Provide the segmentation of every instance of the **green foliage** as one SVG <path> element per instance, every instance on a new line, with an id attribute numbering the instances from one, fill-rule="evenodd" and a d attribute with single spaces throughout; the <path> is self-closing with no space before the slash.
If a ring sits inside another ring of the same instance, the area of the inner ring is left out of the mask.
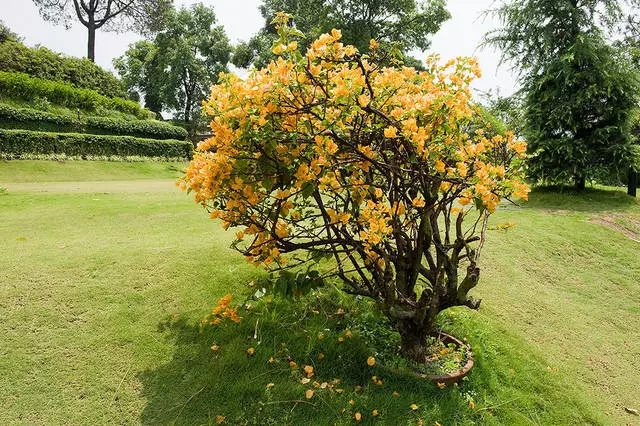
<path id="1" fill-rule="evenodd" d="M 20 37 L 15 33 L 0 20 L 0 43 L 3 43 L 7 41 L 19 41 Z"/>
<path id="2" fill-rule="evenodd" d="M 100 107 L 134 115 L 141 119 L 151 118 L 152 113 L 135 102 L 118 98 L 110 98 L 90 89 L 79 89 L 68 83 L 50 81 L 32 77 L 22 73 L 0 71 L 0 97 L 6 97 L 12 99 L 20 99 L 28 101 L 34 101 L 39 98 L 45 98 L 52 103 L 70 108 L 77 108 L 85 110 L 94 111 Z"/>
<path id="3" fill-rule="evenodd" d="M 582 2 L 562 0 L 528 0 L 505 2 L 497 8 L 486 12 L 502 22 L 502 27 L 488 33 L 483 43 L 495 46 L 502 51 L 503 59 L 509 61 L 524 77 L 534 75 L 545 69 L 575 44 L 577 39 L 581 35 L 600 32 L 599 23 L 609 28 L 621 18 L 620 2 L 616 0 L 593 0 Z"/>
<path id="4" fill-rule="evenodd" d="M 65 56 L 51 51 L 43 47 L 35 48 L 30 48 L 17 41 L 7 41 L 0 44 L 0 71 L 24 73 L 36 78 L 69 83 L 78 88 L 92 89 L 105 96 L 112 97 L 125 97 L 126 93 L 118 79 L 114 76 L 89 60 Z"/>
<path id="5" fill-rule="evenodd" d="M 319 272 L 315 270 L 295 272 L 284 270 L 279 273 L 277 277 L 273 277 L 269 280 L 263 280 L 261 283 L 263 288 L 259 288 L 256 294 L 260 294 L 265 291 L 274 293 L 275 295 L 287 298 L 304 296 L 308 294 L 313 290 L 323 287 L 325 285 L 325 281 L 321 276 Z"/>
<path id="6" fill-rule="evenodd" d="M 558 184 L 573 181 L 578 189 L 583 189 L 586 181 L 597 179 L 603 182 L 616 181 L 622 170 L 626 170 L 633 161 L 632 154 L 631 116 L 640 99 L 640 80 L 626 58 L 606 42 L 605 32 L 619 23 L 622 17 L 620 2 L 609 0 L 578 2 L 544 0 L 511 1 L 490 12 L 502 21 L 503 27 L 487 34 L 485 42 L 501 49 L 505 59 L 517 65 L 523 78 L 524 108 L 524 134 L 531 155 L 529 163 L 529 176 L 539 182 Z"/>
<path id="7" fill-rule="evenodd" d="M 445 0 L 350 0 L 346 1 L 332 0 L 265 0 L 260 10 L 265 22 L 263 29 L 248 42 L 239 46 L 234 57 L 234 65 L 244 67 L 252 64 L 259 68 L 263 67 L 273 56 L 270 51 L 272 43 L 277 37 L 275 29 L 271 22 L 276 12 L 285 11 L 293 15 L 293 25 L 308 37 L 300 43 L 303 53 L 310 42 L 323 33 L 328 33 L 334 28 L 342 30 L 342 43 L 356 46 L 360 52 L 368 52 L 371 38 L 383 43 L 394 43 L 403 53 L 414 49 L 427 50 L 430 45 L 430 36 L 438 31 L 442 23 L 450 18 Z"/>
<path id="8" fill-rule="evenodd" d="M 128 135 L 142 138 L 159 139 L 172 139 L 185 140 L 189 134 L 183 128 L 159 121 L 149 120 L 141 120 L 131 121 L 102 117 L 96 117 L 78 118 L 66 115 L 55 114 L 28 108 L 17 108 L 7 105 L 0 104 L 0 128 L 25 129 L 42 131 L 69 132 L 111 135 Z"/>
<path id="9" fill-rule="evenodd" d="M 163 71 L 157 47 L 153 42 L 144 40 L 132 44 L 123 56 L 113 60 L 115 68 L 122 79 L 123 85 L 129 89 L 130 96 L 138 99 L 142 97 L 147 108 L 159 115 L 161 115 L 163 107 L 163 98 L 162 94 L 163 84 Z"/>
<path id="10" fill-rule="evenodd" d="M 637 75 L 631 73 L 613 49 L 597 37 L 580 37 L 570 49 L 547 67 L 543 74 L 536 76 L 527 94 L 525 115 L 527 124 L 525 133 L 531 155 L 529 162 L 530 176 L 546 183 L 561 183 L 574 180 L 577 185 L 580 181 L 597 179 L 601 182 L 616 180 L 617 175 L 624 176 L 633 161 L 631 133 L 633 111 L 640 100 L 640 84 Z"/>
<path id="11" fill-rule="evenodd" d="M 490 91 L 484 94 L 483 105 L 487 112 L 491 114 L 501 125 L 510 130 L 515 134 L 517 138 L 523 138 L 525 120 L 524 113 L 524 100 L 520 92 L 514 94 L 506 97 L 499 94 L 495 94 Z"/>
<path id="12" fill-rule="evenodd" d="M 126 54 L 113 62 L 129 91 L 142 94 L 154 109 L 168 108 L 178 115 L 186 122 L 191 122 L 195 117 L 200 115 L 200 103 L 206 98 L 209 87 L 217 81 L 220 72 L 226 72 L 232 49 L 223 27 L 217 24 L 217 20 L 213 9 L 198 3 L 188 8 L 184 8 L 169 14 L 165 29 L 157 35 L 153 41 L 140 42 L 130 46 Z"/>
<path id="13" fill-rule="evenodd" d="M 0 153 L 11 158 L 19 158 L 24 154 L 63 154 L 69 156 L 116 156 L 125 157 L 134 156 L 172 158 L 191 158 L 192 145 L 189 141 L 167 140 L 160 140 L 137 138 L 129 136 L 113 136 L 66 133 L 49 133 L 24 130 L 0 130 Z"/>

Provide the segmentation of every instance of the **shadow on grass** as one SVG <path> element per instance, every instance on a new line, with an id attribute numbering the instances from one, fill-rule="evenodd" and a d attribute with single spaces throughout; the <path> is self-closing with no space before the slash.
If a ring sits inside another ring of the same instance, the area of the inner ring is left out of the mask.
<path id="1" fill-rule="evenodd" d="M 160 325 L 161 332 L 175 347 L 172 359 L 158 368 L 138 374 L 143 386 L 142 393 L 148 402 L 141 415 L 141 422 L 145 424 L 215 424 L 224 417 L 224 424 L 278 425 L 283 424 L 352 424 L 356 413 L 361 413 L 363 424 L 417 424 L 420 418 L 427 424 L 471 424 L 520 424 L 560 422 L 570 420 L 581 424 L 594 422 L 585 404 L 577 402 L 551 373 L 523 347 L 516 347 L 501 334 L 479 331 L 477 321 L 470 316 L 466 319 L 456 318 L 458 333 L 468 336 L 473 346 L 477 361 L 468 381 L 457 387 L 439 389 L 428 381 L 384 367 L 386 355 L 373 348 L 365 330 L 352 328 L 356 321 L 362 322 L 362 312 L 352 316 L 348 311 L 343 315 L 320 304 L 304 310 L 280 310 L 274 304 L 260 313 L 247 314 L 241 324 L 230 323 L 224 326 L 202 326 L 180 319 L 169 319 Z M 305 364 L 315 367 L 309 383 L 303 384 Z M 374 354 L 378 363 L 373 367 L 366 366 L 366 358 Z M 307 390 L 315 391 L 311 399 L 304 396 Z M 375 385 L 371 377 L 384 381 L 382 385 Z M 247 354 L 248 348 L 256 349 L 252 357 Z M 370 322 L 376 317 L 370 316 L 363 322 Z M 211 349 L 214 344 L 220 346 L 216 352 Z"/>

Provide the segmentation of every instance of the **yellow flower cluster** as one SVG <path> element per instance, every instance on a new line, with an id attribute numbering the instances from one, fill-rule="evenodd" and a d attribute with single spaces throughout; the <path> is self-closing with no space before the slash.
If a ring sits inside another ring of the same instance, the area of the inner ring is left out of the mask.
<path id="1" fill-rule="evenodd" d="M 222 74 L 204 107 L 211 120 L 213 137 L 200 143 L 181 183 L 182 187 L 194 192 L 196 201 L 209 209 L 212 218 L 220 219 L 224 227 L 238 226 L 237 239 L 246 243 L 246 261 L 265 266 L 285 263 L 277 243 L 306 240 L 318 235 L 311 224 L 325 217 L 327 226 L 341 229 L 364 243 L 369 261 L 382 268 L 384 264 L 374 249 L 392 233 L 392 222 L 412 227 L 425 209 L 435 209 L 442 203 L 454 201 L 459 205 L 446 211 L 458 214 L 480 205 L 489 212 L 494 212 L 504 197 L 527 197 L 528 190 L 516 161 L 526 156 L 526 144 L 514 138 L 513 134 L 495 135 L 480 119 L 469 88 L 470 82 L 481 75 L 476 59 L 459 58 L 442 65 L 438 56 L 428 58 L 425 71 L 399 66 L 382 66 L 374 60 L 380 46 L 372 40 L 372 57 L 360 56 L 355 47 L 342 45 L 340 30 L 334 30 L 314 40 L 301 60 L 294 60 L 297 42 L 277 44 L 272 51 L 280 58 L 243 79 L 231 74 Z M 415 181 L 416 193 L 408 193 L 402 198 L 389 199 L 389 171 L 405 173 Z M 328 209 L 320 211 L 318 197 L 330 204 Z M 276 18 L 278 25 L 286 24 L 288 14 Z"/>
<path id="2" fill-rule="evenodd" d="M 204 323 L 215 325 L 221 323 L 225 319 L 229 319 L 234 322 L 239 323 L 243 317 L 238 316 L 237 309 L 239 308 L 235 307 L 231 308 L 230 305 L 232 298 L 231 294 L 227 294 L 218 301 L 216 307 L 212 311 L 211 315 L 207 318 L 203 320 L 203 324 Z M 218 345 L 214 345 L 211 350 L 218 351 Z"/>

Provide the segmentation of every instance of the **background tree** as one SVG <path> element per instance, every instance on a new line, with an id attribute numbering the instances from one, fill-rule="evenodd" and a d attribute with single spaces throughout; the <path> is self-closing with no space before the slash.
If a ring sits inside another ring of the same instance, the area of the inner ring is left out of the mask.
<path id="1" fill-rule="evenodd" d="M 586 180 L 626 169 L 632 160 L 631 151 L 630 120 L 638 99 L 638 79 L 623 57 L 606 42 L 605 31 L 614 27 L 623 16 L 618 0 L 528 0 L 509 2 L 492 11 L 502 22 L 502 28 L 488 34 L 485 42 L 501 48 L 504 58 L 515 65 L 523 78 L 525 98 L 525 134 L 530 149 L 530 175 L 541 181 L 563 184 L 572 179 L 577 189 L 584 189 Z"/>
<path id="2" fill-rule="evenodd" d="M 187 123 L 191 121 L 194 110 L 199 112 L 201 103 L 209 90 L 210 86 L 216 82 L 220 72 L 226 72 L 232 49 L 230 43 L 222 25 L 216 25 L 217 21 L 213 9 L 198 3 L 187 9 L 183 8 L 170 15 L 166 29 L 157 35 L 156 42 L 164 73 L 162 96 L 165 106 L 183 114 L 183 120 Z"/>
<path id="3" fill-rule="evenodd" d="M 2 43 L 6 41 L 15 41 L 19 42 L 21 41 L 21 37 L 19 36 L 8 27 L 4 24 L 4 22 L 0 20 L 0 43 Z"/>
<path id="4" fill-rule="evenodd" d="M 524 101 L 522 92 L 517 92 L 509 96 L 502 96 L 499 92 L 495 93 L 490 90 L 482 94 L 483 99 L 482 104 L 493 117 L 507 129 L 513 132 L 517 139 L 524 139 L 524 124 L 525 120 L 524 111 Z"/>
<path id="5" fill-rule="evenodd" d="M 123 56 L 115 60 L 114 64 L 123 81 L 130 91 L 141 94 L 150 108 L 155 111 L 169 110 L 179 115 L 184 122 L 191 124 L 194 117 L 199 115 L 201 102 L 205 98 L 210 86 L 216 82 L 220 72 L 226 71 L 232 49 L 223 27 L 218 25 L 213 9 L 198 3 L 190 7 L 172 11 L 167 16 L 165 29 L 156 35 L 153 41 L 139 42 L 131 46 Z"/>
<path id="6" fill-rule="evenodd" d="M 143 33 L 148 31 L 152 32 L 162 27 L 165 14 L 171 8 L 172 0 L 32 0 L 39 8 L 41 15 L 45 20 L 70 26 L 74 21 L 78 21 L 87 28 L 88 35 L 87 50 L 87 56 L 91 61 L 95 61 L 95 41 L 96 31 L 103 28 L 108 31 L 119 31 L 132 30 Z"/>
<path id="7" fill-rule="evenodd" d="M 442 23 L 451 17 L 445 7 L 445 0 L 350 0 L 346 1 L 330 0 L 264 0 L 260 10 L 265 22 L 264 27 L 247 43 L 243 43 L 239 46 L 240 54 L 234 57 L 234 65 L 242 67 L 246 67 L 252 63 L 258 67 L 266 65 L 273 57 L 270 51 L 271 45 L 277 37 L 274 25 L 270 22 L 278 11 L 286 11 L 294 16 L 293 21 L 294 27 L 306 35 L 307 39 L 300 41 L 302 52 L 306 49 L 310 41 L 334 28 L 342 29 L 344 43 L 353 45 L 362 52 L 368 51 L 371 38 L 383 43 L 396 43 L 401 51 L 405 53 L 413 49 L 427 50 L 430 45 L 430 36 L 438 31 Z"/>
<path id="8" fill-rule="evenodd" d="M 624 51 L 636 71 L 640 74 L 640 0 L 632 0 L 632 7 L 631 12 L 627 17 L 625 27 L 623 31 L 624 37 L 620 42 L 620 46 Z M 638 109 L 635 113 L 634 123 L 632 132 L 635 139 L 636 148 L 635 167 L 640 173 L 640 105 Z"/>
<path id="9" fill-rule="evenodd" d="M 476 62 L 467 58 L 440 65 L 436 57 L 429 60 L 423 73 L 412 68 L 386 67 L 394 58 L 371 41 L 369 57 L 363 57 L 354 46 L 343 46 L 339 30 L 319 36 L 302 57 L 296 42 L 291 40 L 286 14 L 278 14 L 279 37 L 272 51 L 283 58 L 243 80 L 226 74 L 213 89 L 205 108 L 212 119 L 213 138 L 201 142 L 184 178 L 183 187 L 195 192 L 196 200 L 226 227 L 237 227 L 235 247 L 251 262 L 282 273 L 275 286 L 294 289 L 316 285 L 333 276 L 342 280 L 348 293 L 372 298 L 400 332 L 404 355 L 425 362 L 426 335 L 432 332 L 438 312 L 452 306 L 478 307 L 481 302 L 468 295 L 478 282 L 480 271 L 478 263 L 489 214 L 495 211 L 502 197 L 526 196 L 528 188 L 522 181 L 520 162 L 527 145 L 514 139 L 512 134 L 490 135 L 491 130 L 471 101 L 469 83 L 480 73 Z M 321 259 L 327 267 L 323 271 L 314 270 Z"/>
<path id="10" fill-rule="evenodd" d="M 164 72 L 161 59 L 159 56 L 158 48 L 155 43 L 148 41 L 140 41 L 129 46 L 129 48 L 122 57 L 116 58 L 113 62 L 116 70 L 120 76 L 123 84 L 128 90 L 130 98 L 137 100 L 143 99 L 145 107 L 154 112 L 158 117 L 162 117 L 163 107 L 164 109 L 163 96 Z"/>

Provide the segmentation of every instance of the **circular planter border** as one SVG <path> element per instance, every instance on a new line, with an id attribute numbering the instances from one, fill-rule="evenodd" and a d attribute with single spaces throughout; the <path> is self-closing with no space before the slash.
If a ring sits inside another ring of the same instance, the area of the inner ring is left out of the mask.
<path id="1" fill-rule="evenodd" d="M 473 354 L 470 346 L 456 338 L 446 333 L 440 331 L 432 334 L 435 337 L 446 343 L 454 343 L 467 349 L 468 353 L 468 359 L 463 368 L 451 374 L 439 375 L 433 375 L 422 373 L 416 373 L 418 377 L 427 378 L 435 384 L 444 384 L 448 386 L 461 381 L 466 376 L 467 376 L 474 364 Z"/>

